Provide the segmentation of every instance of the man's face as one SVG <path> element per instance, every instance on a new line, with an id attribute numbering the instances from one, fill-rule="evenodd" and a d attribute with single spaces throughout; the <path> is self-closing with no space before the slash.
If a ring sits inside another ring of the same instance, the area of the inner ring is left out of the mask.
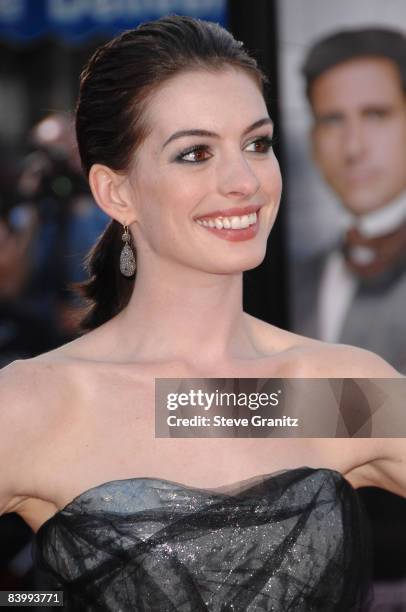
<path id="1" fill-rule="evenodd" d="M 406 189 L 406 98 L 401 86 L 400 76 L 396 65 L 389 59 L 374 57 L 365 57 L 344 62 L 328 70 L 315 80 L 311 88 L 311 102 L 315 121 L 312 134 L 314 156 L 326 181 L 342 201 L 343 205 L 354 214 L 361 215 L 384 206 Z"/>

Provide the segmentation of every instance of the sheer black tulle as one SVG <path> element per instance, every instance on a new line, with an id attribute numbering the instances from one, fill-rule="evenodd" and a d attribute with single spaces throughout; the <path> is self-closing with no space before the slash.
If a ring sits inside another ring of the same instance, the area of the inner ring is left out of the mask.
<path id="1" fill-rule="evenodd" d="M 198 489 L 159 479 L 138 478 L 108 482 L 84 492 L 45 523 L 37 533 L 34 556 L 38 565 L 65 595 L 66 609 L 74 611 L 198 612 L 259 611 L 348 612 L 366 610 L 369 597 L 370 558 L 366 520 L 356 492 L 338 472 L 326 469 L 299 468 L 234 485 L 226 492 Z"/>

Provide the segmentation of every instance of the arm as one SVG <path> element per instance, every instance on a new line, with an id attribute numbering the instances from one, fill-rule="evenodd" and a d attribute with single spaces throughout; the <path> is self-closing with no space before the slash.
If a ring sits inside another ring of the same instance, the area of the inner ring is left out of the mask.
<path id="1" fill-rule="evenodd" d="M 371 408 L 370 434 L 362 438 L 351 438 L 347 453 L 352 454 L 358 466 L 351 471 L 352 479 L 359 486 L 374 486 L 382 488 L 402 496 L 406 496 L 406 438 L 393 436 L 400 432 L 406 431 L 406 379 L 384 360 L 374 353 L 352 346 L 317 343 L 311 351 L 306 351 L 302 356 L 296 376 L 306 378 L 342 378 L 365 379 L 365 384 L 359 379 L 360 385 Z M 378 393 L 378 402 L 375 397 L 367 398 L 372 389 L 373 394 Z M 379 397 L 380 385 L 383 392 Z"/>
<path id="2" fill-rule="evenodd" d="M 37 484 L 40 480 L 43 463 L 41 459 L 49 439 L 48 433 L 60 420 L 61 413 L 58 409 L 58 402 L 61 394 L 70 392 L 63 384 L 63 378 L 57 374 L 52 364 L 41 363 L 35 359 L 28 359 L 14 362 L 0 371 L 0 467 L 0 513 L 19 511 L 28 499 L 38 497 Z"/>
<path id="3" fill-rule="evenodd" d="M 0 513 L 12 512 L 23 501 L 24 496 L 20 491 L 20 480 L 25 468 L 25 443 L 27 439 L 27 430 L 29 426 L 29 419 L 27 419 L 27 402 L 28 398 L 26 394 L 28 378 L 28 372 L 22 362 L 15 362 L 0 371 L 0 463 L 1 467 L 0 488 Z"/>
<path id="4" fill-rule="evenodd" d="M 359 468 L 358 469 L 362 476 L 364 486 L 374 486 L 385 489 L 402 497 L 406 497 L 406 438 L 381 438 L 376 440 L 375 451 L 378 456 Z"/>
<path id="5" fill-rule="evenodd" d="M 373 353 L 358 348 L 342 346 L 338 348 L 338 358 L 337 369 L 342 372 L 341 376 L 347 377 L 371 379 L 372 385 L 376 387 L 377 392 L 382 388 L 382 395 L 385 399 L 380 399 L 381 405 L 371 417 L 372 429 L 367 462 L 357 469 L 364 486 L 374 486 L 382 488 L 406 498 L 406 437 L 381 437 L 392 435 L 397 431 L 402 432 L 406 431 L 406 378 L 381 358 Z"/>

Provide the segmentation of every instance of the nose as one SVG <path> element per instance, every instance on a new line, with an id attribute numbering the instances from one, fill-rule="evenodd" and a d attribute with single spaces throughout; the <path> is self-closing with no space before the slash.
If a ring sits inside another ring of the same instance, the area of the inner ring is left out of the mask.
<path id="1" fill-rule="evenodd" d="M 240 152 L 229 156 L 227 160 L 223 159 L 219 165 L 217 174 L 218 182 L 218 189 L 221 194 L 227 197 L 241 199 L 252 197 L 260 189 L 260 182 L 258 177 L 244 156 L 242 152 Z"/>
<path id="2" fill-rule="evenodd" d="M 356 161 L 364 156 L 366 149 L 366 135 L 361 120 L 355 119 L 348 121 L 343 131 L 343 148 L 346 161 L 351 162 Z"/>

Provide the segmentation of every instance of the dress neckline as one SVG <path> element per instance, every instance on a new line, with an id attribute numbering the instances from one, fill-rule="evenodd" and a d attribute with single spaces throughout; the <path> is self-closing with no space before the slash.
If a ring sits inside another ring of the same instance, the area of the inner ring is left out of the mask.
<path id="1" fill-rule="evenodd" d="M 129 482 L 144 481 L 164 483 L 166 485 L 172 485 L 187 491 L 199 491 L 209 493 L 220 496 L 233 496 L 232 490 L 236 489 L 240 485 L 248 485 L 239 491 L 247 491 L 256 485 L 259 481 L 266 482 L 288 472 L 301 471 L 306 471 L 311 472 L 322 471 L 334 474 L 341 479 L 346 481 L 351 488 L 353 488 L 350 482 L 346 479 L 342 473 L 335 469 L 322 467 L 316 468 L 308 466 L 299 466 L 295 468 L 284 469 L 269 473 L 256 475 L 246 479 L 217 487 L 208 488 L 195 486 L 182 483 L 168 479 L 164 479 L 156 477 L 133 477 L 118 479 L 112 479 L 90 487 L 82 491 L 60 509 L 42 523 L 34 535 L 36 539 L 56 520 L 62 515 L 66 513 L 84 497 L 89 494 L 110 485 Z M 249 486 L 250 481 L 253 485 Z M 227 493 L 226 489 L 230 490 Z"/>

